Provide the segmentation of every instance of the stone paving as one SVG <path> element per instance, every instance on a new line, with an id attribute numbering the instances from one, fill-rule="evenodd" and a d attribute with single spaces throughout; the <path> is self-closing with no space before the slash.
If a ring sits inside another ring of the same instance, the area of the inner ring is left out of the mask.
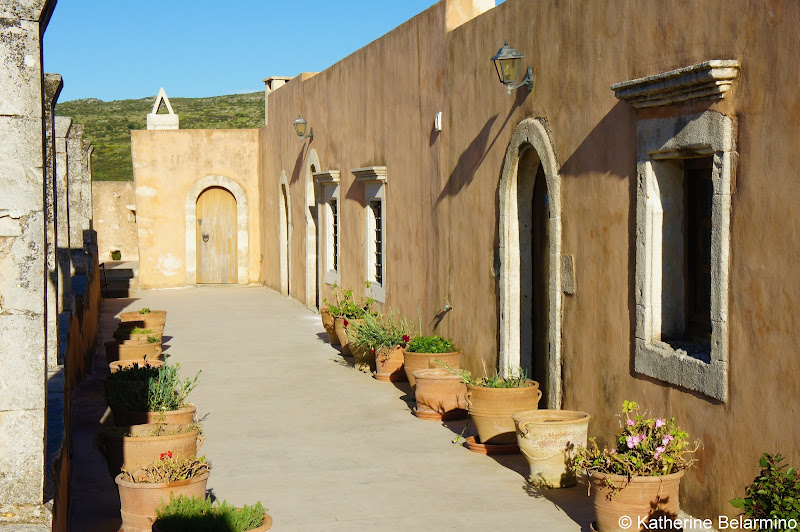
<path id="1" fill-rule="evenodd" d="M 113 332 L 117 312 L 145 307 L 169 311 L 164 336 L 171 363 L 180 362 L 184 377 L 201 370 L 200 384 L 191 397 L 203 422 L 206 440 L 201 450 L 213 466 L 208 486 L 214 496 L 239 505 L 262 501 L 274 519 L 273 530 L 481 530 L 588 531 L 593 512 L 583 483 L 572 489 L 535 492 L 527 487 L 524 478 L 527 467 L 522 456 L 488 457 L 451 443 L 465 423 L 420 421 L 410 414 L 408 385 L 379 382 L 358 371 L 327 340 L 319 316 L 292 300 L 261 287 L 207 287 L 192 289 L 139 292 L 137 300 L 105 300 L 100 343 Z M 105 367 L 101 351 L 96 359 L 94 376 L 83 384 L 75 397 L 73 479 L 70 531 L 117 531 L 119 521 L 117 491 L 91 441 L 105 410 L 102 400 L 102 377 Z"/>

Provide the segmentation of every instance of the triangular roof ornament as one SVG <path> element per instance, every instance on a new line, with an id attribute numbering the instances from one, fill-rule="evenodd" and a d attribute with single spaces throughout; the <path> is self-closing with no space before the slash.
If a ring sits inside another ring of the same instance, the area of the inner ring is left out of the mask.
<path id="1" fill-rule="evenodd" d="M 147 130 L 170 130 L 179 129 L 179 117 L 173 110 L 163 87 L 159 91 L 154 103 L 152 112 L 147 115 Z M 158 109 L 163 101 L 166 105 L 169 114 L 158 114 Z"/>
<path id="2" fill-rule="evenodd" d="M 162 101 L 166 104 L 168 112 L 172 115 L 175 114 L 171 106 L 168 98 L 163 87 L 161 87 L 156 98 L 152 112 L 152 114 L 158 114 L 158 110 Z"/>

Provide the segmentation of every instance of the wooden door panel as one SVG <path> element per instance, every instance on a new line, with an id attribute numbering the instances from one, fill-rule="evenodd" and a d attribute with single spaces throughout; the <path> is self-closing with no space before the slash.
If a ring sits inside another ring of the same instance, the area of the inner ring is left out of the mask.
<path id="1" fill-rule="evenodd" d="M 237 283 L 237 234 L 236 201 L 231 193 L 221 187 L 212 187 L 204 191 L 197 200 L 197 284 L 210 283 Z"/>

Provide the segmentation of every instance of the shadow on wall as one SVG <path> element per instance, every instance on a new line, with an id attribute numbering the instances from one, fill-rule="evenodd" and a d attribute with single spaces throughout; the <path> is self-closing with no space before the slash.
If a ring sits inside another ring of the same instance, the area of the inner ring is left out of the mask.
<path id="1" fill-rule="evenodd" d="M 436 202 L 435 207 L 447 196 L 455 196 L 472 182 L 478 169 L 483 162 L 488 152 L 492 149 L 498 138 L 504 131 L 514 113 L 527 97 L 530 92 L 519 90 L 515 92 L 515 101 L 492 141 L 488 142 L 491 130 L 499 115 L 495 115 L 488 119 L 481 131 L 462 153 L 457 162 Z"/>
<path id="2" fill-rule="evenodd" d="M 296 160 L 294 168 L 291 175 L 290 183 L 295 183 L 300 179 L 306 156 L 310 148 L 310 141 L 303 143 L 303 147 L 298 156 Z"/>

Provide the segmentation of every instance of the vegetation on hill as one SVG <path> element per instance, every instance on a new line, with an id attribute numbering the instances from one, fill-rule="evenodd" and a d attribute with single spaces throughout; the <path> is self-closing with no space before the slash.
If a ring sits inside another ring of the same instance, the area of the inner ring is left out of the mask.
<path id="1" fill-rule="evenodd" d="M 154 97 L 106 102 L 92 98 L 64 102 L 56 104 L 56 115 L 71 117 L 75 123 L 85 125 L 83 138 L 90 141 L 95 147 L 92 159 L 93 180 L 102 181 L 133 181 L 130 133 L 131 129 L 146 129 L 146 115 L 151 112 L 155 101 Z M 169 98 L 174 112 L 180 116 L 180 129 L 244 129 L 261 127 L 264 123 L 264 92 L 200 98 Z M 161 112 L 166 112 L 166 106 L 162 103 Z"/>

